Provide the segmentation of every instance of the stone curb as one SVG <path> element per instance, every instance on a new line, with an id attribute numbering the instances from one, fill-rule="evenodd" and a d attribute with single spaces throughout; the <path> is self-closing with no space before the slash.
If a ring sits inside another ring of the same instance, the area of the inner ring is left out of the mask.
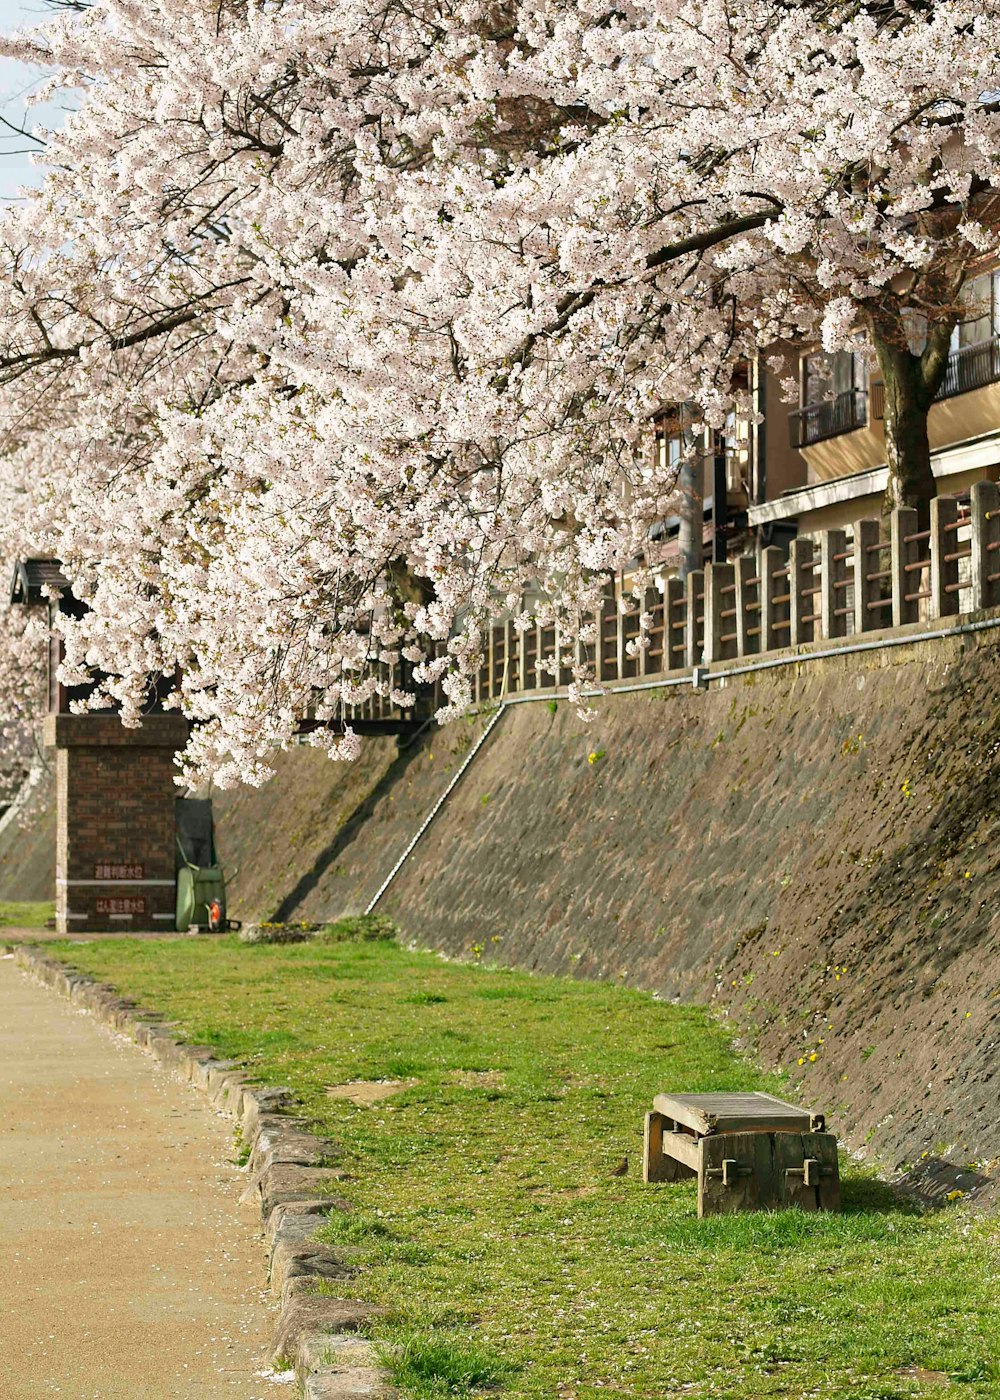
<path id="1" fill-rule="evenodd" d="M 246 1171 L 250 1180 L 241 1200 L 258 1202 L 266 1242 L 271 1289 L 282 1301 L 272 1348 L 272 1364 L 283 1359 L 293 1365 L 305 1400 L 399 1400 L 377 1363 L 372 1344 L 358 1333 L 376 1310 L 357 1299 L 316 1291 L 349 1281 L 357 1272 L 350 1249 L 332 1249 L 313 1237 L 330 1210 L 347 1208 L 331 1189 L 344 1174 L 336 1165 L 337 1146 L 308 1132 L 303 1121 L 290 1114 L 294 1101 L 290 1089 L 252 1085 L 233 1063 L 217 1059 L 209 1049 L 182 1044 L 170 1028 L 106 985 L 71 971 L 33 946 L 16 946 L 13 958 L 21 968 L 142 1047 L 205 1094 L 213 1105 L 236 1120 L 249 1155 Z"/>

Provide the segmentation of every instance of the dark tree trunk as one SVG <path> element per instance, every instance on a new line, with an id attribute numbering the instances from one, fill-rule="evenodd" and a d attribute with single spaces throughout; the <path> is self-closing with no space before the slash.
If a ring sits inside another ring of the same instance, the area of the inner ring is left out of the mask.
<path id="1" fill-rule="evenodd" d="M 946 372 L 951 336 L 957 316 L 950 314 L 929 326 L 925 347 L 916 355 L 910 348 L 899 308 L 879 308 L 869 313 L 868 325 L 884 384 L 884 425 L 888 478 L 882 513 L 887 514 L 897 506 L 916 507 L 922 529 L 929 524 L 930 502 L 938 491 L 932 469 L 927 417 Z"/>

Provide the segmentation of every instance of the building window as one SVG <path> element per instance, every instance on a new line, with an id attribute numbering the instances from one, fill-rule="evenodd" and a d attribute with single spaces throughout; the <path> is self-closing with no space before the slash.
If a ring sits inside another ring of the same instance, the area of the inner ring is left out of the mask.
<path id="1" fill-rule="evenodd" d="M 967 315 L 955 328 L 952 338 L 952 350 L 957 351 L 995 339 L 1000 335 L 1000 269 L 980 274 L 966 283 L 962 290 L 961 301 Z"/>
<path id="2" fill-rule="evenodd" d="M 833 354 L 818 351 L 803 358 L 801 373 L 801 408 L 789 418 L 791 446 L 800 448 L 867 425 L 867 368 L 862 354 L 844 350 Z"/>
<path id="3" fill-rule="evenodd" d="M 966 313 L 952 333 L 951 350 L 944 379 L 936 395 L 938 401 L 985 386 L 1000 379 L 1000 269 L 980 274 L 966 283 L 961 294 L 961 300 Z"/>

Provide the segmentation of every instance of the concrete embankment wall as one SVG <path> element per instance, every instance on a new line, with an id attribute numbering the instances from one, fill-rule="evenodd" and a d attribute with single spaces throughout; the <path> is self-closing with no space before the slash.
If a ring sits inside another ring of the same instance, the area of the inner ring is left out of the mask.
<path id="1" fill-rule="evenodd" d="M 587 724 L 565 703 L 511 706 L 380 905 L 415 939 L 453 953 L 586 977 L 614 978 L 670 996 L 714 1000 L 767 1062 L 784 1065 L 808 1101 L 829 1111 L 856 1147 L 869 1141 L 890 1160 L 988 1161 L 1000 1157 L 996 1107 L 1000 1070 L 1000 636 L 995 632 L 839 657 L 734 680 L 706 694 L 679 689 L 606 697 Z M 259 846 L 260 861 L 285 872 L 283 897 L 253 912 L 321 919 L 363 908 L 436 799 L 477 733 L 477 721 L 433 731 L 394 760 L 384 745 L 370 768 L 363 811 L 345 819 L 343 794 L 331 796 L 340 824 L 322 853 Z M 295 754 L 262 798 L 290 822 L 306 772 L 319 771 L 320 756 Z M 253 798 L 219 807 L 223 848 L 240 844 Z"/>
<path id="2" fill-rule="evenodd" d="M 55 869 L 56 829 L 54 765 L 47 765 L 39 775 L 36 787 L 19 810 L 8 810 L 0 821 L 0 901 L 39 902 L 55 900 Z"/>

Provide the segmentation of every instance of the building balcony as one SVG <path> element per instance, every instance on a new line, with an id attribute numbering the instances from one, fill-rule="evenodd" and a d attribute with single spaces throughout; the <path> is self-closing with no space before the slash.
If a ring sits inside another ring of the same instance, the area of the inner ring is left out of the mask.
<path id="1" fill-rule="evenodd" d="M 990 340 L 963 347 L 950 354 L 944 379 L 935 396 L 935 403 L 1000 382 L 1000 337 Z M 873 422 L 881 422 L 884 417 L 884 384 L 879 381 L 871 384 L 871 416 Z"/>
<path id="2" fill-rule="evenodd" d="M 867 426 L 868 414 L 867 391 L 860 389 L 852 389 L 833 398 L 817 402 L 789 414 L 789 439 L 791 447 L 798 450 L 833 437 Z"/>

